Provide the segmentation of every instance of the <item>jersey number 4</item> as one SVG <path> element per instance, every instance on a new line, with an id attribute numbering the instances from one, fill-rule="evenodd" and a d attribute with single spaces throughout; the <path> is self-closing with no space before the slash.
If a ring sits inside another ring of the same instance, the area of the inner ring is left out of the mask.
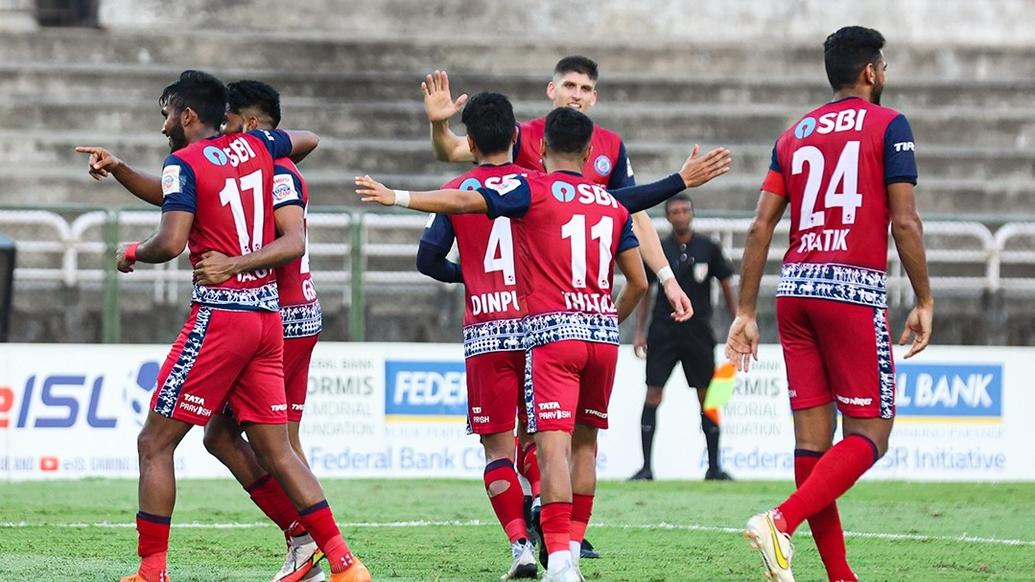
<path id="1" fill-rule="evenodd" d="M 502 272 L 505 285 L 516 285 L 516 279 L 511 221 L 507 216 L 494 219 L 483 261 L 484 273 Z"/>
<path id="2" fill-rule="evenodd" d="M 842 208 L 842 225 L 854 224 L 856 211 L 862 204 L 862 196 L 858 191 L 858 173 L 860 141 L 848 141 L 844 146 L 825 192 L 824 201 L 825 208 L 830 209 L 838 207 Z M 822 151 L 813 146 L 804 146 L 795 151 L 792 160 L 792 175 L 802 174 L 808 164 L 808 173 L 804 190 L 798 230 L 804 230 L 824 226 L 826 222 L 826 213 L 822 210 L 815 211 L 818 196 L 823 181 L 825 161 Z"/>

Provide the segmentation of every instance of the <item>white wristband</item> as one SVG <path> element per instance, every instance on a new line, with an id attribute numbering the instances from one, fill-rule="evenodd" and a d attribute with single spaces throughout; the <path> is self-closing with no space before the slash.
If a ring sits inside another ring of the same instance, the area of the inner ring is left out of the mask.
<path id="1" fill-rule="evenodd" d="M 394 205 L 403 207 L 408 208 L 410 204 L 411 195 L 410 191 L 402 190 L 392 190 L 395 194 L 395 198 Z"/>
<path id="2" fill-rule="evenodd" d="M 667 265 L 656 273 L 660 284 L 664 285 L 670 279 L 674 278 L 674 274 L 671 266 Z"/>

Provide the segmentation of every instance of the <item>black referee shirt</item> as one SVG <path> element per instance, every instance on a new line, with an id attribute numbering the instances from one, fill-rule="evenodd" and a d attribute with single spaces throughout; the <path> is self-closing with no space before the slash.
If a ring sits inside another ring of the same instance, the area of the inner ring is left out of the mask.
<path id="1" fill-rule="evenodd" d="M 663 251 L 680 286 L 691 300 L 695 312 L 690 322 L 710 324 L 713 308 L 711 301 L 711 285 L 713 279 L 723 280 L 733 276 L 732 266 L 722 253 L 721 247 L 717 243 L 702 235 L 695 233 L 687 244 L 680 244 L 672 234 L 661 241 Z M 664 322 L 676 324 L 670 318 L 672 310 L 663 290 L 659 284 L 653 311 L 653 324 Z M 647 272 L 649 283 L 654 284 L 658 278 L 648 269 Z"/>

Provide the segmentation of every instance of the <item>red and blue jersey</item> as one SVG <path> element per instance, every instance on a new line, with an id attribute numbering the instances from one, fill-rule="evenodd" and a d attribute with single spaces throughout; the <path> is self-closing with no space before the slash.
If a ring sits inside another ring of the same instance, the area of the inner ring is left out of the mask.
<path id="1" fill-rule="evenodd" d="M 273 201 L 273 211 L 286 206 L 295 205 L 302 207 L 304 220 L 305 251 L 303 256 L 280 267 L 275 270 L 277 284 L 280 300 L 285 339 L 308 337 L 319 334 L 322 329 L 322 313 L 310 270 L 309 259 L 309 241 L 307 223 L 309 196 L 307 185 L 298 168 L 289 158 L 285 157 L 274 160 Z"/>
<path id="2" fill-rule="evenodd" d="M 633 170 L 621 138 L 617 133 L 594 124 L 591 140 L 591 151 L 590 156 L 583 168 L 582 174 L 585 178 L 610 190 L 635 185 Z M 514 149 L 514 162 L 519 166 L 540 172 L 545 172 L 542 157 L 541 145 L 544 138 L 546 117 L 542 117 L 529 121 L 520 123 L 518 139 Z"/>
<path id="3" fill-rule="evenodd" d="M 274 176 L 273 159 L 287 156 L 291 150 L 290 138 L 281 130 L 222 135 L 199 141 L 175 152 L 165 160 L 162 177 L 163 212 L 180 211 L 194 213 L 194 218 L 188 240 L 191 265 L 196 264 L 204 252 L 216 251 L 228 256 L 241 256 L 258 250 L 275 239 L 272 196 Z M 240 274 L 219 285 L 211 286 L 194 285 L 191 302 L 222 309 L 278 311 L 279 307 L 277 288 L 272 270 L 264 270 Z"/>
<path id="4" fill-rule="evenodd" d="M 518 299 L 525 312 L 525 348 L 565 340 L 574 340 L 617 344 L 619 339 L 616 307 L 612 298 L 614 259 L 618 254 L 639 245 L 633 232 L 630 214 L 605 187 L 574 172 L 559 171 L 543 175 L 519 176 L 495 189 L 483 187 L 478 189 L 486 201 L 489 218 L 511 217 L 515 241 Z"/>
<path id="5" fill-rule="evenodd" d="M 519 298 L 514 236 L 510 218 L 503 216 L 493 219 L 481 214 L 433 215 L 421 239 L 422 244 L 431 246 L 445 255 L 457 240 L 460 259 L 460 268 L 465 286 L 464 344 L 466 357 L 492 352 L 523 350 L 521 319 L 524 315 L 523 304 Z M 486 164 L 478 166 L 444 185 L 443 189 L 477 190 L 481 188 L 505 189 L 519 177 L 538 174 L 513 164 L 495 165 Z"/>
<path id="6" fill-rule="evenodd" d="M 886 274 L 890 209 L 887 191 L 888 184 L 917 181 L 914 137 L 904 114 L 852 97 L 828 103 L 810 112 L 779 137 L 774 148 L 771 165 L 762 189 L 787 199 L 791 210 L 790 246 L 785 256 L 778 296 L 814 297 L 886 308 Z"/>

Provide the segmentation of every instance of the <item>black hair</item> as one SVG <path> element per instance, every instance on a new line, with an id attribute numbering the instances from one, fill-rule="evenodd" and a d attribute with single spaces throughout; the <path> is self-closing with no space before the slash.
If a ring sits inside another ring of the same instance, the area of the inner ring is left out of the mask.
<path id="1" fill-rule="evenodd" d="M 273 87 L 263 82 L 254 80 L 241 80 L 227 83 L 227 110 L 234 113 L 240 113 L 241 109 L 254 107 L 270 118 L 273 128 L 279 127 L 281 119 L 280 95 Z"/>
<path id="2" fill-rule="evenodd" d="M 562 76 L 570 72 L 585 74 L 594 82 L 598 79 L 598 67 L 596 62 L 586 57 L 577 55 L 563 57 L 556 65 L 553 74 Z"/>
<path id="3" fill-rule="evenodd" d="M 691 212 L 693 212 L 694 208 L 692 199 L 688 195 L 684 193 L 680 193 L 668 198 L 665 202 L 664 209 L 666 214 L 668 213 L 671 205 L 677 202 L 687 202 L 690 206 Z"/>
<path id="4" fill-rule="evenodd" d="M 159 100 L 160 106 L 165 107 L 171 105 L 180 111 L 189 108 L 195 112 L 201 122 L 214 128 L 218 128 L 225 118 L 227 93 L 226 88 L 218 78 L 202 71 L 192 70 L 185 70 L 180 76 L 178 80 L 165 88 Z"/>
<path id="5" fill-rule="evenodd" d="M 513 145 L 513 139 L 516 123 L 512 105 L 506 96 L 499 93 L 489 92 L 482 92 L 473 96 L 466 105 L 462 113 L 461 119 L 467 130 L 467 134 L 472 138 L 479 151 L 486 155 L 510 151 Z"/>
<path id="6" fill-rule="evenodd" d="M 594 128 L 593 122 L 583 113 L 567 107 L 560 107 L 555 109 L 547 115 L 545 123 L 545 140 L 548 147 L 551 151 L 561 154 L 578 154 L 584 152 L 590 143 Z"/>
<path id="7" fill-rule="evenodd" d="M 880 59 L 880 52 L 886 42 L 881 33 L 874 29 L 857 26 L 848 26 L 840 29 L 828 36 L 824 43 L 825 67 L 829 83 L 834 91 L 855 85 L 860 73 L 868 64 L 875 63 Z"/>

